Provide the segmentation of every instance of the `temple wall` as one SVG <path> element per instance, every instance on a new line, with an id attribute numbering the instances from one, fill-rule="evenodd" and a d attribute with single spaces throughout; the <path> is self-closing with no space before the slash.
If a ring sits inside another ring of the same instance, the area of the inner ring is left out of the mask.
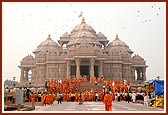
<path id="1" fill-rule="evenodd" d="M 109 64 L 105 63 L 103 67 L 104 78 L 105 77 L 107 79 L 122 79 L 122 68 L 121 64 L 117 64 L 107 63 Z"/>
<path id="2" fill-rule="evenodd" d="M 112 67 L 113 79 L 120 79 L 118 80 L 122 79 L 122 64 L 116 63 L 117 64 L 113 64 Z"/>
<path id="3" fill-rule="evenodd" d="M 44 64 L 38 65 L 37 66 L 37 71 L 36 69 L 37 73 L 36 76 L 37 74 L 35 82 L 38 83 L 35 85 L 40 86 L 44 86 L 45 85 L 46 73 L 46 66 Z"/>
<path id="4" fill-rule="evenodd" d="M 66 75 L 66 64 L 62 63 L 64 64 L 56 64 L 52 63 L 54 64 L 47 64 L 46 69 L 46 79 L 55 79 L 64 78 Z"/>
<path id="5" fill-rule="evenodd" d="M 131 65 L 129 64 L 123 64 L 122 67 L 122 79 L 127 80 L 131 80 L 132 79 L 131 70 Z"/>
<path id="6" fill-rule="evenodd" d="M 31 84 L 34 84 L 32 85 L 36 84 L 36 68 L 34 67 L 33 66 L 32 71 Z"/>
<path id="7" fill-rule="evenodd" d="M 111 64 L 109 64 L 105 63 L 103 67 L 103 71 L 104 75 L 102 75 L 106 78 L 105 79 L 113 78 L 112 70 L 111 66 L 113 65 Z"/>

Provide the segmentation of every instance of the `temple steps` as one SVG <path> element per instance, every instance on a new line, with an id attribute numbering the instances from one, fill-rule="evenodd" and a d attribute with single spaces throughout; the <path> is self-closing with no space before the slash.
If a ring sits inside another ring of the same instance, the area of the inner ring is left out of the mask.
<path id="1" fill-rule="evenodd" d="M 82 82 L 81 81 L 80 86 L 77 87 L 78 90 L 82 92 L 82 91 L 86 90 L 91 91 L 91 89 L 99 91 L 102 91 L 102 86 L 103 88 L 104 83 L 97 83 L 97 85 L 94 84 L 96 83 L 86 82 Z"/>

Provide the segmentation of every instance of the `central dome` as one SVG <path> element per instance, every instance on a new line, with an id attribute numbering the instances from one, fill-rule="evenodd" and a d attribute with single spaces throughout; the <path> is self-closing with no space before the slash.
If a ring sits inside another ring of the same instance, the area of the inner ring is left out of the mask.
<path id="1" fill-rule="evenodd" d="M 71 46 L 75 44 L 82 44 L 85 39 L 86 42 L 87 40 L 89 44 L 92 44 L 100 46 L 101 45 L 97 38 L 96 32 L 95 31 L 90 25 L 86 24 L 84 17 L 83 19 L 82 17 L 82 21 L 81 24 L 77 25 L 76 27 L 72 29 L 71 33 L 71 37 L 69 43 L 68 42 L 67 46 Z"/>
<path id="2" fill-rule="evenodd" d="M 78 25 L 73 28 L 71 32 L 72 34 L 76 32 L 86 30 L 92 33 L 95 33 L 96 34 L 95 30 L 89 25 L 87 24 L 86 23 L 84 18 L 82 18 L 82 20 L 81 24 Z"/>

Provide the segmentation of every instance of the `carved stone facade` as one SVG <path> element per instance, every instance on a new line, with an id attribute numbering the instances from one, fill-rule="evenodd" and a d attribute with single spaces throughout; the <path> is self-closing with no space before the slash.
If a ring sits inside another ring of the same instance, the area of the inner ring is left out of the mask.
<path id="1" fill-rule="evenodd" d="M 59 44 L 52 40 L 50 36 L 38 46 L 36 50 L 34 51 L 35 57 L 29 55 L 22 59 L 21 63 L 19 67 L 21 69 L 20 84 L 24 86 L 25 85 L 31 82 L 32 86 L 44 86 L 46 79 L 60 79 L 69 78 L 72 74 L 75 77 L 79 77 L 84 75 L 88 75 L 88 79 L 93 76 L 99 77 L 103 76 L 106 79 L 130 80 L 131 82 L 138 81 L 142 81 L 146 80 L 146 67 L 147 69 L 146 63 L 144 59 L 138 55 L 132 56 L 133 52 L 124 42 L 119 39 L 118 35 L 116 35 L 116 38 L 111 42 L 109 44 L 106 36 L 100 32 L 97 35 L 95 30 L 88 24 L 87 25 L 83 17 L 81 24 L 78 25 L 72 30 L 70 34 L 66 32 L 62 35 L 58 41 Z M 29 75 L 28 72 L 31 71 L 31 79 L 28 78 Z M 62 47 L 66 44 L 66 48 Z"/>

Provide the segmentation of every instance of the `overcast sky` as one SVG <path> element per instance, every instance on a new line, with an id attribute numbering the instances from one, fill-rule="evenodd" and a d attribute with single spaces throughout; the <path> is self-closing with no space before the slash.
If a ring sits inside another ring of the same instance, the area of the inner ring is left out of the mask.
<path id="1" fill-rule="evenodd" d="M 132 3 L 128 2 L 124 3 L 120 2 L 100 3 L 59 3 L 55 2 L 45 3 L 39 2 L 41 3 L 17 3 L 3 3 L 2 8 L 2 17 L 3 21 L 2 36 L 2 72 L 3 82 L 7 79 L 12 80 L 15 76 L 17 81 L 20 79 L 20 70 L 18 66 L 20 65 L 20 61 L 26 56 L 30 54 L 34 56 L 33 52 L 42 41 L 46 40 L 49 33 L 51 34 L 51 38 L 55 41 L 59 40 L 60 36 L 66 32 L 70 33 L 73 28 L 77 25 L 81 23 L 81 18 L 78 17 L 82 11 L 85 18 L 86 23 L 93 27 L 96 33 L 101 32 L 105 35 L 110 42 L 115 39 L 116 34 L 118 34 L 120 40 L 126 43 L 134 53 L 133 55 L 138 54 L 146 60 L 146 65 L 148 65 L 147 72 L 147 79 L 155 79 L 158 75 L 162 79 L 166 78 L 165 72 L 166 57 L 165 59 L 166 41 L 166 2 L 153 2 L 137 3 L 139 2 Z"/>

